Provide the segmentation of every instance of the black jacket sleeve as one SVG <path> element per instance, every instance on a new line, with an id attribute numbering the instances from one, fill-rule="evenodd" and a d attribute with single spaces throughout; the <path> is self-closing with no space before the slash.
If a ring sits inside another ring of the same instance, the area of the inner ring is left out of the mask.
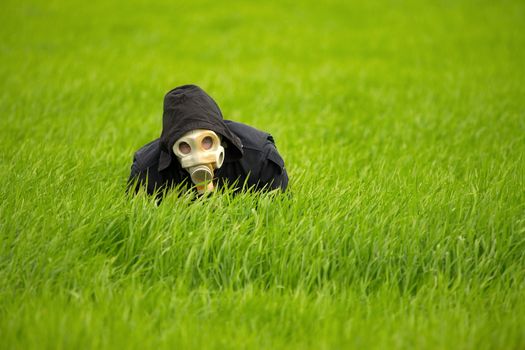
<path id="1" fill-rule="evenodd" d="M 163 178 L 157 169 L 160 155 L 159 140 L 157 139 L 143 146 L 134 154 L 133 161 L 131 166 L 127 189 L 128 192 L 136 193 L 143 187 L 145 188 L 148 194 L 152 194 L 163 188 L 166 184 Z"/>
<path id="2" fill-rule="evenodd" d="M 288 177 L 283 158 L 279 154 L 271 136 L 269 136 L 264 148 L 264 160 L 261 167 L 260 173 L 260 187 L 263 187 L 268 190 L 279 189 L 285 191 L 288 184 Z"/>
<path id="3" fill-rule="evenodd" d="M 147 181 L 147 177 L 145 173 L 140 170 L 140 166 L 138 163 L 136 153 L 133 158 L 133 162 L 131 166 L 130 175 L 128 179 L 127 186 L 127 193 L 137 193 L 142 185 L 144 185 Z"/>

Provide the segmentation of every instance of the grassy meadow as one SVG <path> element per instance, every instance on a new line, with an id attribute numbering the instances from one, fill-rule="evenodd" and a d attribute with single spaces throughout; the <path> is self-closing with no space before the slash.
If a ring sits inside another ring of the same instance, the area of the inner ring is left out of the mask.
<path id="1" fill-rule="evenodd" d="M 2 0 L 0 26 L 0 349 L 257 349 L 525 349 L 525 3 L 521 1 L 235 1 L 128 1 Z M 159 207 L 148 196 L 127 197 L 125 187 L 134 151 L 160 135 L 163 95 L 173 87 L 191 82 L 200 86 L 216 99 L 225 117 L 272 132 L 291 178 L 287 194 L 249 192 L 234 196 L 227 189 L 200 200 L 187 193 L 171 193 Z"/>

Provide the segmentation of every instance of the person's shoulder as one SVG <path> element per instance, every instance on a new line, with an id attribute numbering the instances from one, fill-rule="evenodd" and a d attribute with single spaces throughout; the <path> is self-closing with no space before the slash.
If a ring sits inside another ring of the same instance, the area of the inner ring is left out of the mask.
<path id="1" fill-rule="evenodd" d="M 241 160 L 242 166 L 250 175 L 251 180 L 247 184 L 255 184 L 256 188 L 270 190 L 279 188 L 284 191 L 287 187 L 288 183 L 288 176 L 285 166 L 285 162 L 277 150 L 274 140 L 271 134 L 239 122 L 228 121 L 227 124 L 231 131 L 237 135 L 243 143 L 244 155 Z"/>
<path id="2" fill-rule="evenodd" d="M 243 148 L 259 150 L 263 149 L 268 142 L 273 140 L 272 136 L 268 133 L 246 124 L 229 120 L 225 120 L 225 123 L 230 130 L 240 139 L 243 145 Z"/>
<path id="3" fill-rule="evenodd" d="M 158 166 L 159 159 L 161 150 L 160 145 L 160 139 L 156 139 L 146 144 L 136 151 L 134 155 L 134 165 L 137 171 L 142 171 L 154 167 Z"/>

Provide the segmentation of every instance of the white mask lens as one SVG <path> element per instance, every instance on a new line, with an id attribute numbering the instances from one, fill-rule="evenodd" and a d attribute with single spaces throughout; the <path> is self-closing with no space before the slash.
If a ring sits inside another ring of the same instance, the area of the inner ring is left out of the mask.
<path id="1" fill-rule="evenodd" d="M 181 142 L 178 146 L 179 150 L 182 154 L 189 154 L 191 152 L 191 148 L 189 144 L 185 142 Z"/>
<path id="2" fill-rule="evenodd" d="M 204 150 L 209 150 L 213 145 L 213 139 L 209 136 L 205 136 L 207 137 L 204 137 L 201 143 Z"/>

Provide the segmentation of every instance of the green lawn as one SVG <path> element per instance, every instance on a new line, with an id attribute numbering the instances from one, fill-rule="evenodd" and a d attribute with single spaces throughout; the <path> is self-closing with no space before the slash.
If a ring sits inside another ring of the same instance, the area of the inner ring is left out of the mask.
<path id="1" fill-rule="evenodd" d="M 0 15 L 0 347 L 4 349 L 116 348 L 335 349 L 525 349 L 525 3 L 521 1 L 321 1 L 230 2 L 214 1 L 25 1 L 3 0 Z M 198 84 L 215 98 L 226 117 L 272 132 L 289 171 L 290 183 L 287 195 L 245 193 L 234 197 L 227 191 L 197 201 L 189 194 L 171 195 L 158 207 L 148 196 L 127 197 L 124 192 L 134 150 L 160 135 L 163 97 L 170 88 L 187 83 Z"/>

